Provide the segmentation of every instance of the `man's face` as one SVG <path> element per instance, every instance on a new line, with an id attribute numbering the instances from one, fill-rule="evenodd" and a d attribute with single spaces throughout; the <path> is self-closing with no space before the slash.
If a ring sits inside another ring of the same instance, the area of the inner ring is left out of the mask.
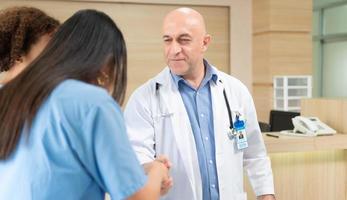
<path id="1" fill-rule="evenodd" d="M 173 74 L 184 76 L 189 76 L 195 74 L 199 67 L 203 67 L 203 65 L 201 66 L 203 58 L 203 54 L 207 48 L 206 36 L 205 36 L 200 24 L 193 19 L 191 20 L 181 16 L 177 16 L 164 20 L 163 29 L 163 33 L 164 51 L 166 62 L 170 69 Z"/>

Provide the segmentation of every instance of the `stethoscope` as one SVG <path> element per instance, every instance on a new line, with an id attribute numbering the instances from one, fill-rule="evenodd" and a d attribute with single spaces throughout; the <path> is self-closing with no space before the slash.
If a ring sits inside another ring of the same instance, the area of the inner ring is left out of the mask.
<path id="1" fill-rule="evenodd" d="M 238 136 L 238 132 L 242 129 L 244 130 L 245 126 L 244 125 L 244 121 L 239 119 L 241 115 L 239 112 L 235 111 L 234 111 L 236 118 L 235 125 L 234 123 L 232 115 L 233 112 L 231 111 L 229 102 L 224 86 L 223 89 L 223 95 L 228 114 L 229 122 L 229 127 L 227 131 L 227 135 L 230 140 L 232 140 Z M 161 100 L 159 92 L 160 88 L 160 83 L 156 82 L 155 85 L 155 94 L 158 100 L 159 107 L 160 117 L 167 117 L 173 115 L 173 113 L 164 113 L 163 110 L 161 103 Z M 242 149 L 248 147 L 247 140 L 241 142 L 237 142 L 239 146 L 240 145 L 242 145 L 245 147 L 239 147 L 237 148 Z M 219 82 L 223 84 L 222 80 L 219 80 Z M 155 144 L 154 147 L 155 149 Z"/>
<path id="2" fill-rule="evenodd" d="M 227 109 L 228 116 L 229 120 L 229 131 L 228 129 L 227 134 L 230 140 L 232 140 L 237 134 L 237 133 L 234 128 L 234 124 L 232 116 L 232 112 L 230 108 L 230 106 L 226 93 L 225 88 L 223 88 L 223 94 L 225 102 Z M 240 115 L 240 113 L 239 112 L 235 112 L 236 116 L 236 120 L 238 123 Z M 221 82 L 223 81 L 219 80 L 220 83 L 223 83 Z"/>
<path id="3" fill-rule="evenodd" d="M 227 109 L 229 121 L 229 129 L 232 131 L 234 128 L 232 116 L 232 114 L 229 103 L 226 93 L 225 88 L 223 88 L 223 94 L 225 102 Z"/>

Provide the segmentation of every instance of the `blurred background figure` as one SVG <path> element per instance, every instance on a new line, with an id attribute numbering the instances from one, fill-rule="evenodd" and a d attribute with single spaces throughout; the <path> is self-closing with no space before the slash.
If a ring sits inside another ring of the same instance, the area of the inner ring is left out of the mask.
<path id="1" fill-rule="evenodd" d="M 12 7 L 0 11 L 0 72 L 6 72 L 0 80 L 0 84 L 2 85 L 14 78 L 19 73 L 40 54 L 59 25 L 59 21 L 49 16 L 39 9 L 31 7 Z"/>

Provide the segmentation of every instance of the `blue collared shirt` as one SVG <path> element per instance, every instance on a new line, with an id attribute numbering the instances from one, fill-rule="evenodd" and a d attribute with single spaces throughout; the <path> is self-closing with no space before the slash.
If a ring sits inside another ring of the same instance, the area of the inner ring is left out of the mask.
<path id="1" fill-rule="evenodd" d="M 214 125 L 213 127 L 213 115 L 210 85 L 211 81 L 217 82 L 217 73 L 205 60 L 204 63 L 206 72 L 205 76 L 200 85 L 199 88 L 195 89 L 185 80 L 182 77 L 172 74 L 173 80 L 178 88 L 188 114 L 196 145 L 197 154 L 198 158 L 202 182 L 203 200 L 219 200 L 219 193 L 217 172 L 215 154 Z"/>

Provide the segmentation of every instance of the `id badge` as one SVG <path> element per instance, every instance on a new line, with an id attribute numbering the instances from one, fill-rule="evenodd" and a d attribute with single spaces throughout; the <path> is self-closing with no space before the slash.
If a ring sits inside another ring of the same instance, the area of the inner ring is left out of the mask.
<path id="1" fill-rule="evenodd" d="M 248 146 L 247 138 L 245 133 L 245 129 L 237 131 L 236 137 L 236 141 L 237 149 L 240 150 L 247 148 Z"/>
<path id="2" fill-rule="evenodd" d="M 240 119 L 240 115 L 236 115 L 236 120 L 234 124 L 235 136 L 236 142 L 236 146 L 238 150 L 241 150 L 247 148 L 248 146 L 247 138 L 246 133 L 246 129 L 244 120 Z"/>

